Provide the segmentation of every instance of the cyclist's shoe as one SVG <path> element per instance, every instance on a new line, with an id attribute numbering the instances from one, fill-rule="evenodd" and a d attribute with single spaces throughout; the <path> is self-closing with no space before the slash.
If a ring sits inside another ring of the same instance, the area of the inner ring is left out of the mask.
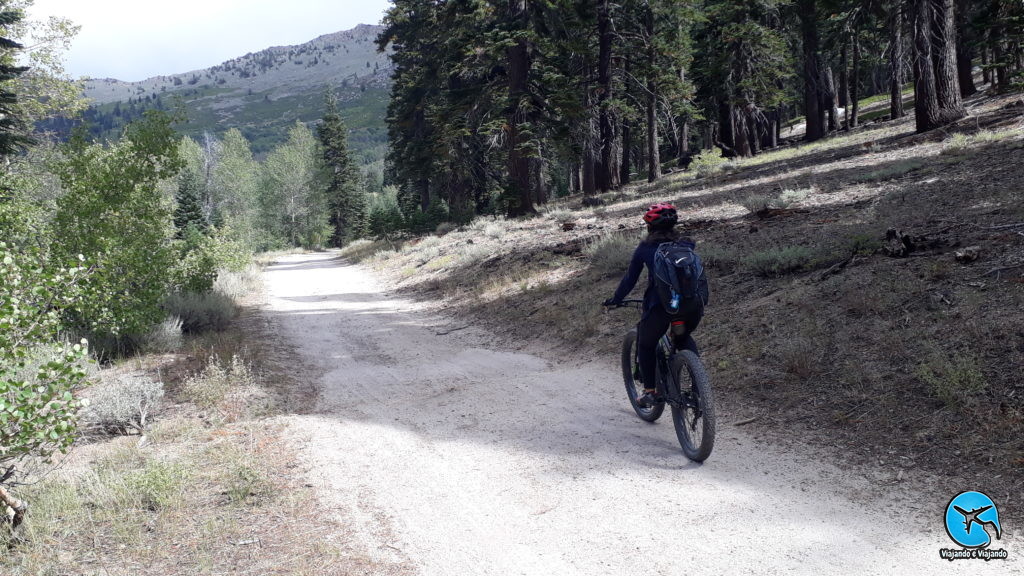
<path id="1" fill-rule="evenodd" d="M 642 408 L 648 408 L 652 407 L 661 401 L 661 399 L 655 391 L 651 391 L 645 390 L 643 395 L 637 398 L 636 404 Z"/>

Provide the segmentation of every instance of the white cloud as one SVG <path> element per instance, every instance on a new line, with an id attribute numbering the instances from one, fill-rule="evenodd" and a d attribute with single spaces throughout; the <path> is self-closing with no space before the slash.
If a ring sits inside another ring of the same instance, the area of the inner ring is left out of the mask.
<path id="1" fill-rule="evenodd" d="M 232 58 L 273 46 L 301 44 L 323 34 L 349 29 L 361 23 L 379 23 L 389 0 L 222 0 L 178 0 L 174 2 L 141 2 L 136 0 L 36 0 L 30 11 L 31 18 L 42 19 L 52 16 L 66 17 L 83 27 L 68 56 L 68 70 L 74 76 L 110 77 L 129 81 L 205 68 Z"/>

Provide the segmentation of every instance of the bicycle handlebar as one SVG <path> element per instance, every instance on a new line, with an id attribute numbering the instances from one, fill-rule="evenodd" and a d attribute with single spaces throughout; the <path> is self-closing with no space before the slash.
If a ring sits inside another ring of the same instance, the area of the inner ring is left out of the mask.
<path id="1" fill-rule="evenodd" d="M 627 308 L 625 307 L 637 308 L 641 306 L 644 301 L 640 299 L 627 299 L 629 300 L 624 300 L 617 305 L 612 308 Z"/>

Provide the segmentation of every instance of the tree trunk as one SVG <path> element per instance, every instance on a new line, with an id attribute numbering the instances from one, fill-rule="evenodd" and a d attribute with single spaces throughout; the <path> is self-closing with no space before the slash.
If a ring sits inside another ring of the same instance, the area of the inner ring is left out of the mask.
<path id="1" fill-rule="evenodd" d="M 903 71 L 905 56 L 904 36 L 903 32 L 905 19 L 904 8 L 899 5 L 894 7 L 890 22 L 890 45 L 891 49 L 889 70 L 890 74 L 890 115 L 893 120 L 904 117 L 904 110 L 902 94 L 902 87 L 905 81 Z"/>
<path id="2" fill-rule="evenodd" d="M 620 170 L 619 180 L 621 185 L 626 185 L 630 183 L 631 154 L 632 150 L 632 136 L 631 127 L 629 121 L 624 118 L 621 126 L 622 148 Z"/>
<path id="3" fill-rule="evenodd" d="M 744 110 L 734 107 L 730 110 L 733 121 L 735 145 L 734 149 L 736 157 L 749 157 L 754 155 L 750 145 L 749 124 L 747 115 Z"/>
<path id="4" fill-rule="evenodd" d="M 777 144 L 777 126 L 779 118 L 778 110 L 773 110 L 764 114 L 759 132 L 760 142 L 760 149 L 776 148 Z"/>
<path id="5" fill-rule="evenodd" d="M 684 118 L 680 123 L 679 129 L 680 131 L 679 137 L 678 160 L 680 167 L 690 159 L 690 134 L 689 119 Z"/>
<path id="6" fill-rule="evenodd" d="M 534 194 L 534 203 L 537 205 L 543 205 L 547 203 L 549 198 L 549 193 L 544 176 L 546 163 L 543 157 L 543 149 L 537 157 L 530 158 L 531 184 Z"/>
<path id="7" fill-rule="evenodd" d="M 954 0 L 933 0 L 933 28 L 932 32 L 933 42 L 932 47 L 935 64 L 936 93 L 944 124 L 963 118 L 966 114 L 960 90 L 956 58 L 956 31 L 954 13 Z"/>
<path id="8" fill-rule="evenodd" d="M 429 209 L 430 205 L 429 181 L 425 179 L 416 180 L 416 188 L 418 192 L 421 211 L 425 212 Z"/>
<path id="9" fill-rule="evenodd" d="M 653 182 L 661 177 L 661 169 L 657 118 L 658 88 L 655 80 L 656 56 L 654 44 L 655 32 L 654 16 L 652 8 L 648 2 L 645 12 L 645 30 L 647 41 L 647 61 L 648 71 L 646 112 L 647 116 L 647 144 L 648 166 L 648 182 Z"/>
<path id="10" fill-rule="evenodd" d="M 997 91 L 1002 92 L 1008 88 L 1009 77 L 1007 68 L 1006 57 L 1004 46 L 1004 28 L 999 21 L 1006 17 L 1004 3 L 999 3 L 996 8 L 995 22 L 987 33 L 987 43 L 991 48 L 992 52 L 991 57 L 991 65 L 994 71 L 992 75 L 993 85 Z"/>
<path id="11" fill-rule="evenodd" d="M 841 49 L 840 68 L 839 105 L 844 109 L 844 123 L 847 129 L 849 129 L 849 80 L 848 63 L 849 39 L 845 40 Z"/>
<path id="12" fill-rule="evenodd" d="M 961 96 L 965 98 L 974 95 L 977 91 L 973 77 L 973 46 L 968 41 L 967 12 L 968 8 L 968 0 L 958 0 L 956 7 L 956 26 L 957 30 L 956 53 L 957 70 Z"/>
<path id="13" fill-rule="evenodd" d="M 991 84 L 992 78 L 991 69 L 988 68 L 989 62 L 989 50 L 987 44 L 987 32 L 986 32 L 983 43 L 981 47 L 981 58 L 983 81 L 984 84 Z"/>
<path id="14" fill-rule="evenodd" d="M 828 121 L 828 131 L 833 132 L 838 131 L 839 127 L 838 96 L 831 66 L 824 67 L 824 79 L 823 105 L 827 111 Z"/>
<path id="15" fill-rule="evenodd" d="M 860 66 L 860 45 L 858 36 L 855 32 L 853 39 L 853 53 L 852 76 L 850 84 L 851 115 L 847 118 L 847 126 L 850 128 L 857 128 L 859 121 L 859 105 L 860 93 L 859 88 Z"/>
<path id="16" fill-rule="evenodd" d="M 775 132 L 773 142 L 773 147 L 777 147 L 781 139 L 781 132 L 783 120 L 783 107 L 780 105 L 775 114 Z"/>
<path id="17" fill-rule="evenodd" d="M 533 212 L 533 196 L 530 159 L 523 149 L 524 142 L 520 136 L 519 125 L 528 122 L 528 79 L 532 63 L 528 47 L 525 39 L 521 38 L 506 50 L 508 66 L 510 110 L 509 115 L 509 141 L 508 174 L 512 202 L 508 211 L 510 216 L 517 216 Z M 521 12 L 526 12 L 522 0 L 511 0 L 510 7 L 514 5 L 521 7 Z"/>
<path id="18" fill-rule="evenodd" d="M 1003 92 L 1008 87 L 1008 78 L 1007 67 L 1004 61 L 1005 53 L 1001 41 L 997 39 L 993 46 L 993 59 L 995 66 L 995 80 L 994 84 L 997 91 Z"/>
<path id="19" fill-rule="evenodd" d="M 598 104 L 600 139 L 600 162 L 598 166 L 596 175 L 597 185 L 601 192 L 606 192 L 611 189 L 612 177 L 613 129 L 609 101 L 612 96 L 611 64 L 612 58 L 612 36 L 610 8 L 610 0 L 602 0 L 598 9 L 598 39 L 599 47 L 598 70 Z"/>
<path id="20" fill-rule="evenodd" d="M 589 140 L 585 144 L 584 149 L 582 171 L 582 189 L 584 197 L 594 196 L 597 191 L 595 169 L 596 171 L 596 161 L 593 146 Z"/>
<path id="21" fill-rule="evenodd" d="M 805 140 L 810 141 L 818 140 L 825 135 L 826 110 L 822 106 L 823 98 L 822 75 L 822 68 L 819 51 L 819 39 L 817 23 L 817 9 L 816 0 L 800 0 L 798 4 L 798 11 L 801 24 L 801 31 L 803 43 L 804 69 L 804 109 L 806 120 Z"/>
<path id="22" fill-rule="evenodd" d="M 939 104 L 936 92 L 932 53 L 932 0 L 915 0 L 914 23 L 913 21 L 915 55 L 914 59 L 915 115 L 916 128 L 919 133 L 931 130 L 941 125 Z"/>
<path id="23" fill-rule="evenodd" d="M 850 50 L 850 41 L 848 38 L 843 44 L 843 48 L 840 50 L 839 63 L 840 72 L 839 77 L 839 105 L 843 110 L 844 118 L 849 118 L 850 101 L 850 72 L 849 74 L 850 67 L 847 55 Z"/>
<path id="24" fill-rule="evenodd" d="M 719 119 L 718 138 L 718 144 L 722 149 L 724 157 L 731 158 L 736 155 L 737 137 L 734 117 L 731 106 L 723 99 L 719 104 L 719 108 L 718 115 Z"/>

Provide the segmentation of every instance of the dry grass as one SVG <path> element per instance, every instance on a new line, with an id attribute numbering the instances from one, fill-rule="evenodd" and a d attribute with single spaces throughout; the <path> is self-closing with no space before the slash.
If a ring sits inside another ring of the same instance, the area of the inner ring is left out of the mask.
<path id="1" fill-rule="evenodd" d="M 621 275 L 629 264 L 633 253 L 638 242 L 625 237 L 620 234 L 604 235 L 586 245 L 584 252 L 589 258 L 591 268 L 603 276 Z"/>
<path id="2" fill-rule="evenodd" d="M 754 252 L 743 258 L 742 263 L 756 274 L 765 277 L 779 276 L 800 271 L 811 264 L 814 254 L 811 249 L 801 246 L 787 246 Z"/>
<path id="3" fill-rule="evenodd" d="M 855 181 L 863 183 L 884 181 L 891 180 L 905 176 L 924 167 L 927 163 L 924 159 L 918 158 L 910 158 L 896 161 L 879 169 L 871 170 L 854 178 Z"/>
<path id="4" fill-rule="evenodd" d="M 158 425 L 151 444 L 139 447 L 133 440 L 112 449 L 83 474 L 54 478 L 32 488 L 28 496 L 33 506 L 14 551 L 0 559 L 4 574 L 14 576 L 42 574 L 345 574 L 353 570 L 382 569 L 367 557 L 352 551 L 358 544 L 347 541 L 348 529 L 320 515 L 310 490 L 295 485 L 288 467 L 294 465 L 290 453 L 273 438 L 277 430 L 255 422 L 205 430 L 199 441 L 168 441 Z"/>
<path id="5" fill-rule="evenodd" d="M 915 374 L 928 388 L 931 393 L 946 406 L 954 408 L 978 404 L 981 395 L 988 385 L 977 358 L 969 354 L 958 353 L 951 356 L 934 350 L 927 359 L 916 368 Z"/>
<path id="6" fill-rule="evenodd" d="M 249 390 L 258 387 L 258 375 L 241 356 L 234 355 L 229 362 L 223 362 L 218 356 L 211 356 L 203 370 L 186 378 L 182 385 L 183 396 L 201 409 L 215 414 L 219 417 L 229 420 L 237 420 L 240 415 L 240 408 L 244 408 L 244 398 Z"/>
<path id="7" fill-rule="evenodd" d="M 403 243 L 399 241 L 394 241 L 386 239 L 379 239 L 377 240 L 359 240 L 351 243 L 341 250 L 341 257 L 354 263 L 360 263 L 380 257 L 381 253 L 392 252 L 401 249 Z"/>

